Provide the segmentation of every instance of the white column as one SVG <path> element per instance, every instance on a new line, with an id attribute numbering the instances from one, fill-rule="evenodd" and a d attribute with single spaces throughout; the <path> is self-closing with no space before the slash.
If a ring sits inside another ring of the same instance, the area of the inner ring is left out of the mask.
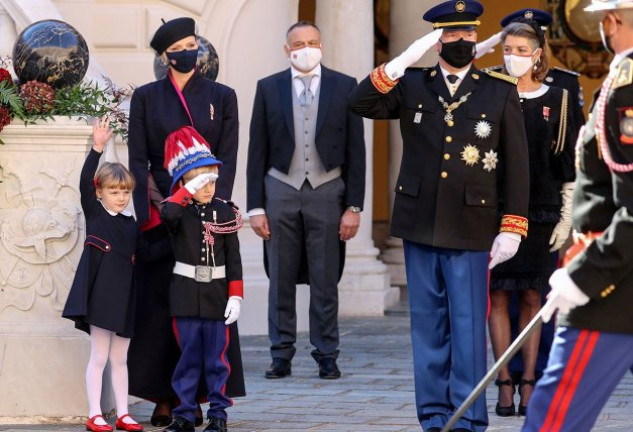
<path id="1" fill-rule="evenodd" d="M 396 57 L 414 41 L 432 30 L 432 25 L 422 19 L 423 13 L 441 1 L 434 0 L 398 0 L 391 2 L 389 44 L 390 58 Z M 389 175 L 390 209 L 392 209 L 395 196 L 395 187 L 399 173 L 402 155 L 402 140 L 400 130 L 399 120 L 390 121 L 389 135 Z M 390 237 L 386 242 L 388 247 L 380 257 L 387 264 L 393 283 L 400 286 L 406 285 L 406 279 L 402 239 Z M 437 61 L 437 53 L 431 49 L 415 66 L 433 66 Z"/>
<path id="2" fill-rule="evenodd" d="M 361 226 L 357 235 L 353 240 L 347 243 L 347 252 L 344 275 L 339 285 L 339 306 L 341 315 L 382 315 L 386 307 L 395 304 L 399 298 L 399 291 L 395 288 L 391 288 L 386 266 L 377 259 L 379 251 L 373 244 L 372 235 L 372 197 L 373 181 L 372 177 L 373 125 L 371 121 L 365 120 L 365 138 L 367 171 L 364 210 L 361 216 Z M 323 46 L 323 65 L 362 80 L 373 68 L 374 49 L 373 40 L 373 0 L 317 0 L 316 23 L 320 28 Z"/>
<path id="3" fill-rule="evenodd" d="M 14 42 L 16 40 L 17 36 L 15 25 L 13 20 L 6 10 L 0 4 L 0 57 L 4 57 L 8 55 L 11 55 Z"/>

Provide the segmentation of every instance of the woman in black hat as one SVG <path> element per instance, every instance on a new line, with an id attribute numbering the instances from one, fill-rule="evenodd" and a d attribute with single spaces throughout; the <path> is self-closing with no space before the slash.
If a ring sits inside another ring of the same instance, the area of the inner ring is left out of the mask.
<path id="1" fill-rule="evenodd" d="M 196 70 L 198 46 L 195 35 L 195 22 L 192 18 L 183 17 L 166 22 L 155 33 L 149 44 L 170 68 L 165 78 L 137 88 L 131 100 L 128 148 L 130 169 L 138 181 L 134 196 L 134 204 L 138 223 L 142 225 L 143 235 L 148 242 L 164 242 L 169 235 L 159 222 L 157 208 L 164 197 L 169 196 L 169 189 L 172 179 L 163 165 L 165 139 L 172 132 L 186 125 L 194 127 L 210 145 L 212 153 L 224 163 L 216 188 L 216 197 L 230 199 L 234 181 L 238 141 L 238 115 L 236 94 L 233 89 L 207 79 Z M 149 262 L 138 260 L 137 266 L 138 294 L 135 335 L 129 350 L 130 394 L 157 402 L 151 421 L 154 426 L 167 426 L 172 422 L 171 413 L 175 397 L 171 384 L 171 379 L 180 351 L 173 333 L 168 301 L 168 292 L 174 261 L 170 249 L 165 259 Z M 233 397 L 244 395 L 241 362 L 231 362 L 231 373 L 226 394 Z M 230 362 L 233 353 L 239 352 L 239 345 L 231 342 L 228 353 Z M 231 325 L 231 332 L 237 332 L 237 326 Z"/>
<path id="2" fill-rule="evenodd" d="M 504 58 L 504 72 L 518 79 L 517 85 L 528 139 L 530 178 L 530 195 L 528 215 L 530 234 L 520 245 L 518 252 L 512 259 L 498 265 L 491 271 L 490 290 L 491 307 L 489 319 L 489 327 L 494 355 L 497 360 L 510 345 L 511 333 L 508 308 L 511 291 L 517 291 L 519 299 L 519 332 L 527 325 L 540 309 L 542 293 L 549 291 L 548 279 L 556 268 L 556 252 L 562 245 L 570 233 L 571 221 L 571 203 L 574 177 L 574 145 L 579 126 L 573 123 L 573 110 L 567 90 L 546 85 L 542 82 L 547 75 L 549 63 L 545 48 L 545 37 L 539 24 L 532 19 L 518 18 L 505 27 L 501 36 Z M 535 371 L 539 342 L 539 332 L 535 331 L 522 348 L 523 373 L 519 386 L 520 401 L 518 411 L 520 415 L 525 415 L 527 404 L 535 384 Z M 500 372 L 496 381 L 500 391 L 495 413 L 500 416 L 512 416 L 516 414 L 513 398 L 514 386 L 506 365 Z"/>

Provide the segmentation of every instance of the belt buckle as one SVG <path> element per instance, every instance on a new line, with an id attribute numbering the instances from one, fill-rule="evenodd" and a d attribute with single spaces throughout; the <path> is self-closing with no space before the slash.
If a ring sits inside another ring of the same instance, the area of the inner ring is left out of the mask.
<path id="1" fill-rule="evenodd" d="M 207 266 L 197 265 L 195 268 L 195 281 L 198 282 L 204 282 L 208 283 L 212 281 L 212 268 L 211 266 Z"/>

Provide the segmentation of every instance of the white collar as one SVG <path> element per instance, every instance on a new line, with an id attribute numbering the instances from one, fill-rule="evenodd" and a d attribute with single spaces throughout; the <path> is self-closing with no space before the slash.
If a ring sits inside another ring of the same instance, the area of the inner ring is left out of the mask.
<path id="1" fill-rule="evenodd" d="M 291 78 L 301 77 L 306 75 L 310 75 L 319 76 L 320 78 L 321 72 L 321 64 L 319 63 L 314 69 L 306 73 L 300 71 L 295 68 L 295 67 L 291 65 Z"/>
<path id="2" fill-rule="evenodd" d="M 441 72 L 445 80 L 446 82 L 447 80 L 447 76 L 450 75 L 455 75 L 458 77 L 458 81 L 456 83 L 462 81 L 467 74 L 470 69 L 470 64 L 468 67 L 454 73 L 452 73 L 445 69 L 441 66 L 440 67 Z"/>
<path id="3" fill-rule="evenodd" d="M 629 48 L 616 54 L 610 64 L 610 71 L 612 71 L 616 70 L 620 63 L 625 58 L 629 56 L 629 54 L 633 53 L 633 47 Z"/>
<path id="4" fill-rule="evenodd" d="M 519 95 L 521 98 L 530 99 L 534 99 L 539 97 L 545 94 L 549 90 L 549 86 L 544 84 L 542 84 L 540 88 L 534 91 L 530 92 L 520 92 Z"/>
<path id="5" fill-rule="evenodd" d="M 103 203 L 101 199 L 98 199 L 98 200 L 103 207 L 107 212 L 109 214 L 112 216 L 117 216 L 119 213 L 113 211 L 112 211 L 106 207 Z M 132 216 L 132 213 L 128 210 L 123 210 L 120 214 L 124 216 L 128 217 Z"/>

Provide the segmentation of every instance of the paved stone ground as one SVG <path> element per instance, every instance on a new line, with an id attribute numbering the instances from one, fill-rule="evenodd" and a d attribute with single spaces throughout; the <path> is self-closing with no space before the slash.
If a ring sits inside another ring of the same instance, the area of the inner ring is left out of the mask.
<path id="1" fill-rule="evenodd" d="M 318 378 L 316 365 L 310 355 L 311 348 L 306 334 L 300 334 L 293 366 L 293 377 L 280 380 L 266 380 L 262 373 L 269 365 L 268 342 L 266 337 L 250 336 L 242 337 L 243 357 L 246 376 L 248 396 L 236 400 L 229 413 L 229 427 L 231 432 L 295 431 L 344 432 L 350 431 L 383 432 L 393 431 L 420 432 L 415 413 L 411 353 L 408 316 L 397 315 L 378 318 L 349 318 L 341 320 L 341 355 L 338 362 L 344 377 L 334 381 L 323 381 Z M 629 374 L 620 385 L 601 414 L 594 431 L 633 431 L 633 377 Z M 523 420 L 519 417 L 499 418 L 494 413 L 496 390 L 491 385 L 487 393 L 490 424 L 489 431 L 519 431 Z M 77 431 L 85 429 L 81 424 L 41 424 L 37 425 L 0 425 L 0 431 Z M 147 422 L 152 410 L 151 403 L 141 402 L 131 406 L 131 414 L 141 421 Z M 147 431 L 160 431 L 145 422 Z"/>

